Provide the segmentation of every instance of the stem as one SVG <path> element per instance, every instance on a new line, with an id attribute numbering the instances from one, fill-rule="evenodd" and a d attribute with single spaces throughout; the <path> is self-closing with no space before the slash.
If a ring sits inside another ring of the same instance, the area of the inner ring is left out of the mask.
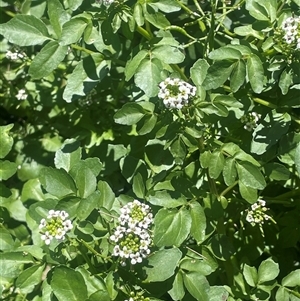
<path id="1" fill-rule="evenodd" d="M 196 41 L 196 38 L 195 38 L 187 33 L 184 29 L 180 27 L 175 25 L 170 25 L 172 26 L 169 26 L 163 29 L 166 31 L 167 30 L 173 30 L 179 32 L 189 38 L 195 41 Z"/>
<path id="2" fill-rule="evenodd" d="M 238 184 L 238 180 L 233 183 L 233 184 L 229 186 L 220 193 L 220 197 L 222 196 L 226 196 L 224 195 L 226 194 L 231 190 Z"/>
<path id="3" fill-rule="evenodd" d="M 113 261 L 109 258 L 111 257 L 106 257 L 97 252 L 97 251 L 87 244 L 84 240 L 80 239 L 81 240 L 76 239 L 81 243 L 90 251 L 95 255 L 107 260 L 111 262 Z"/>
<path id="4" fill-rule="evenodd" d="M 260 104 L 273 109 L 277 109 L 277 106 L 276 105 L 269 102 L 260 98 L 256 97 L 252 97 L 252 100 Z"/>
<path id="5" fill-rule="evenodd" d="M 207 260 L 207 258 L 201 254 L 187 246 L 185 246 L 185 248 L 194 253 L 200 257 Z"/>
<path id="6" fill-rule="evenodd" d="M 183 80 L 188 81 L 188 79 L 179 66 L 175 64 L 170 64 L 171 68 L 176 72 L 178 72 L 181 76 Z"/>
<path id="7" fill-rule="evenodd" d="M 148 40 L 151 40 L 151 35 L 148 31 L 143 28 L 139 26 L 137 26 L 137 32 L 138 32 L 144 37 Z"/>
<path id="8" fill-rule="evenodd" d="M 91 50 L 85 48 L 76 44 L 71 44 L 71 47 L 74 49 L 90 54 L 93 54 L 98 53 Z"/>
<path id="9" fill-rule="evenodd" d="M 197 14 L 191 10 L 180 1 L 178 0 L 175 1 L 181 6 L 181 8 L 189 14 L 193 16 L 198 16 L 198 14 Z"/>

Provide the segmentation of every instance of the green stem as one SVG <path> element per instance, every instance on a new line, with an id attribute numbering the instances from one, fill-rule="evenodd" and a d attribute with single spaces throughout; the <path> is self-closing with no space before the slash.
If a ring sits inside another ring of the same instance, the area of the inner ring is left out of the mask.
<path id="1" fill-rule="evenodd" d="M 98 53 L 91 50 L 85 48 L 76 44 L 71 44 L 70 46 L 74 49 L 84 52 L 88 54 L 93 54 Z"/>
<path id="2" fill-rule="evenodd" d="M 171 68 L 176 72 L 178 72 L 181 76 L 181 77 L 184 81 L 188 81 L 188 79 L 179 66 L 174 64 L 170 64 Z"/>
<path id="3" fill-rule="evenodd" d="M 229 186 L 220 193 L 220 197 L 222 196 L 226 196 L 224 195 L 226 194 L 231 190 L 238 184 L 238 180 L 233 183 L 233 184 Z"/>
<path id="4" fill-rule="evenodd" d="M 194 3 L 199 12 L 203 15 L 201 16 L 205 16 L 205 14 L 198 2 L 197 0 L 193 0 Z"/>
<path id="5" fill-rule="evenodd" d="M 4 10 L 4 13 L 9 16 L 11 17 L 15 17 L 16 14 L 10 11 Z"/>
<path id="6" fill-rule="evenodd" d="M 179 32 L 189 38 L 196 41 L 196 38 L 195 38 L 187 33 L 184 29 L 180 27 L 175 25 L 170 25 L 172 26 L 169 26 L 163 29 L 166 31 L 167 30 L 171 30 L 169 31 L 173 30 Z"/>
<path id="7" fill-rule="evenodd" d="M 193 16 L 198 16 L 198 14 L 197 14 L 193 11 L 191 10 L 180 1 L 178 0 L 175 1 L 181 6 L 181 8 L 189 14 Z"/>
<path id="8" fill-rule="evenodd" d="M 144 37 L 148 40 L 151 40 L 151 36 L 152 37 L 150 33 L 146 30 L 143 28 L 139 26 L 137 26 L 137 32 L 138 32 Z"/>
<path id="9" fill-rule="evenodd" d="M 260 98 L 256 97 L 252 97 L 252 100 L 262 105 L 273 109 L 277 109 L 277 106 L 276 105 L 269 102 Z"/>
<path id="10" fill-rule="evenodd" d="M 111 257 L 106 257 L 97 252 L 97 251 L 87 244 L 84 240 L 80 239 L 81 240 L 77 240 L 82 244 L 90 251 L 95 255 L 100 257 L 111 262 L 113 261 L 109 258 Z"/>

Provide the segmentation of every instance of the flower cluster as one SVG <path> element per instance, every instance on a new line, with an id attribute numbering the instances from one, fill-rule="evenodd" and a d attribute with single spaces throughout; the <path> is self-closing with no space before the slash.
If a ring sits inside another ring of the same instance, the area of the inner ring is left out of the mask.
<path id="1" fill-rule="evenodd" d="M 25 90 L 26 89 L 21 89 L 18 91 L 18 95 L 17 93 L 16 97 L 18 100 L 23 100 L 27 99 L 28 96 Z"/>
<path id="2" fill-rule="evenodd" d="M 146 297 L 143 296 L 143 292 L 139 292 L 135 293 L 136 292 L 131 292 L 130 294 L 130 298 L 123 301 L 150 301 L 150 298 Z"/>
<path id="3" fill-rule="evenodd" d="M 159 90 L 158 97 L 162 99 L 164 104 L 167 108 L 172 108 L 181 109 L 184 107 L 183 106 L 187 105 L 190 98 L 196 95 L 196 87 L 193 86 L 188 83 L 181 80 L 177 78 L 171 79 L 173 78 L 166 78 L 164 81 L 159 84 L 160 92 Z"/>
<path id="4" fill-rule="evenodd" d="M 14 61 L 19 59 L 23 59 L 25 56 L 25 54 L 23 53 L 21 53 L 17 51 L 13 52 L 9 50 L 6 53 L 6 58 L 7 58 Z"/>
<path id="5" fill-rule="evenodd" d="M 98 0 L 95 2 L 102 3 L 106 6 L 110 6 L 111 4 L 115 2 L 115 0 Z"/>
<path id="6" fill-rule="evenodd" d="M 64 211 L 54 210 L 50 210 L 48 213 L 47 219 L 43 218 L 40 222 L 39 228 L 41 231 L 41 239 L 44 240 L 46 245 L 49 245 L 52 239 L 55 238 L 59 240 L 61 240 L 65 239 L 65 234 L 73 228 L 73 226 L 71 220 L 67 219 L 69 215 L 68 214 L 68 213 Z"/>
<path id="7" fill-rule="evenodd" d="M 297 18 L 292 17 L 288 17 L 288 18 L 284 20 L 282 24 L 282 28 L 284 32 L 284 37 L 285 41 L 287 44 L 291 44 L 295 42 L 297 43 L 296 46 L 297 49 L 300 49 L 300 17 L 295 17 Z"/>
<path id="8" fill-rule="evenodd" d="M 149 231 L 153 221 L 153 216 L 148 205 L 142 203 L 137 200 L 132 201 L 134 202 L 130 202 L 121 208 L 121 214 L 118 219 L 119 224 L 114 231 L 113 235 L 110 236 L 110 240 L 116 243 L 113 251 L 113 255 L 121 257 L 121 263 L 125 266 L 125 260 L 129 259 L 131 264 L 141 263 L 143 258 L 150 254 L 150 250 L 149 248 L 152 243 L 152 240 Z"/>
<path id="9" fill-rule="evenodd" d="M 248 210 L 246 218 L 246 220 L 254 226 L 256 224 L 263 224 L 265 220 L 268 220 L 272 218 L 270 216 L 266 214 L 266 211 L 269 210 L 265 207 L 266 203 L 264 200 L 258 200 L 257 202 L 251 205 L 251 210 Z"/>
<path id="10" fill-rule="evenodd" d="M 250 132 L 254 130 L 255 129 L 260 118 L 260 116 L 259 114 L 255 112 L 252 112 L 248 114 L 241 117 L 241 121 L 244 125 L 244 129 Z"/>

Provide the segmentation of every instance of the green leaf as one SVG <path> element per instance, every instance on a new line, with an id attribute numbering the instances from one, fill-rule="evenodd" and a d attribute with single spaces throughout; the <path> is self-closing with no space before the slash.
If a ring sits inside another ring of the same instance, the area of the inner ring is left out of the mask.
<path id="1" fill-rule="evenodd" d="M 233 158 L 226 158 L 223 170 L 223 174 L 224 180 L 226 185 L 229 186 L 234 185 L 232 184 L 236 181 L 237 173 L 237 172 L 235 164 L 235 159 Z"/>
<path id="2" fill-rule="evenodd" d="M 276 301 L 290 301 L 291 299 L 290 300 L 290 295 L 288 291 L 283 287 L 279 287 L 279 289 L 277 290 L 275 298 L 276 298 Z"/>
<path id="3" fill-rule="evenodd" d="M 190 232 L 191 234 L 198 244 L 202 243 L 205 239 L 206 220 L 206 216 L 205 215 L 204 210 L 201 205 L 197 202 L 192 200 L 189 204 L 190 208 L 190 213 L 192 222 L 191 224 L 191 228 Z"/>
<path id="4" fill-rule="evenodd" d="M 260 3 L 261 3 L 265 2 L 261 0 L 259 4 L 257 0 L 248 0 L 246 4 L 246 8 L 249 12 L 251 16 L 252 16 L 258 20 L 262 20 L 265 21 L 269 20 L 268 16 L 268 12 L 266 10 Z"/>
<path id="5" fill-rule="evenodd" d="M 22 252 L 6 252 L 1 254 L 0 259 L 0 265 L 1 267 L 0 272 L 0 276 L 7 280 L 8 281 L 12 280 L 17 277 L 18 277 L 22 269 L 24 264 L 33 264 L 34 260 L 30 254 L 25 254 Z"/>
<path id="6" fill-rule="evenodd" d="M 95 190 L 97 185 L 96 176 L 95 176 L 93 171 L 89 168 L 85 161 L 80 161 L 72 167 L 70 171 L 70 174 L 73 178 L 76 184 L 79 194 L 80 197 L 85 198 L 92 194 Z"/>
<path id="7" fill-rule="evenodd" d="M 193 65 L 190 70 L 191 76 L 191 78 L 195 85 L 200 86 L 201 86 L 207 74 L 207 71 L 209 67 L 209 65 L 205 59 L 198 59 Z"/>
<path id="8" fill-rule="evenodd" d="M 146 58 L 141 61 L 141 62 L 135 73 L 134 80 L 135 84 L 149 97 L 152 97 L 157 95 L 159 90 L 158 85 L 162 80 L 161 73 L 162 68 L 161 63 L 158 59 L 152 59 Z"/>
<path id="9" fill-rule="evenodd" d="M 288 132 L 290 126 L 291 120 L 291 116 L 287 113 L 277 113 L 276 110 L 273 110 L 266 115 L 266 116 L 259 124 L 255 129 L 253 133 L 253 139 L 251 143 L 251 152 L 260 155 L 266 152 L 272 145 L 276 144 L 281 137 Z"/>
<path id="10" fill-rule="evenodd" d="M 242 58 L 242 54 L 237 50 L 229 47 L 224 46 L 226 47 L 223 47 L 216 49 L 209 53 L 208 57 L 212 60 L 218 60 L 216 61 L 225 60 L 238 60 Z"/>
<path id="11" fill-rule="evenodd" d="M 164 141 L 156 139 L 152 139 L 154 140 L 149 140 L 146 146 L 145 151 L 145 160 L 153 172 L 154 171 L 155 173 L 159 173 L 163 171 L 169 170 L 175 163 L 169 149 L 165 149 L 164 145 Z"/>
<path id="12" fill-rule="evenodd" d="M 147 277 L 144 281 L 151 282 L 157 282 L 164 281 L 171 277 L 174 273 L 177 265 L 182 255 L 181 251 L 177 248 L 172 248 L 170 249 L 164 249 L 151 253 L 148 258 L 148 264 L 144 268 L 145 274 L 146 272 Z"/>
<path id="13" fill-rule="evenodd" d="M 141 173 L 142 177 L 145 178 L 147 177 L 147 169 L 145 165 L 144 161 L 135 158 L 131 156 L 126 156 L 122 158 L 121 157 L 120 164 L 122 174 L 126 179 L 129 182 L 127 183 L 132 183 L 133 179 L 133 177 L 137 172 Z"/>
<path id="14" fill-rule="evenodd" d="M 15 44 L 19 46 L 28 46 L 40 44 L 50 39 L 46 25 L 39 19 L 31 15 L 17 15 L 6 23 L 0 25 L 0 33 L 11 43 Z"/>
<path id="15" fill-rule="evenodd" d="M 94 209 L 98 209 L 100 204 L 99 198 L 100 199 L 101 192 L 97 190 L 91 194 L 86 198 L 83 198 L 81 199 L 76 211 L 78 219 L 84 221 L 91 213 Z"/>
<path id="16" fill-rule="evenodd" d="M 14 240 L 12 236 L 8 230 L 4 228 L 0 228 L 0 250 L 3 251 L 4 251 L 15 248 L 14 247 Z"/>
<path id="17" fill-rule="evenodd" d="M 200 161 L 202 168 L 208 168 L 210 164 L 211 153 L 208 151 L 204 151 L 204 152 L 200 154 Z"/>
<path id="18" fill-rule="evenodd" d="M 115 195 L 108 183 L 104 181 L 99 181 L 97 186 L 100 192 L 100 196 L 99 201 L 100 206 L 106 208 L 104 209 L 110 210 L 112 207 L 115 200 Z"/>
<path id="19" fill-rule="evenodd" d="M 270 21 L 271 23 L 276 19 L 277 5 L 277 1 L 275 0 L 250 0 L 246 2 L 246 8 L 252 16 L 258 20 L 266 21 Z"/>
<path id="20" fill-rule="evenodd" d="M 40 181 L 46 191 L 55 196 L 59 198 L 69 195 L 75 194 L 77 190 L 74 182 L 70 175 L 63 169 L 55 169 L 51 167 L 47 167 L 42 169 L 40 175 Z"/>
<path id="21" fill-rule="evenodd" d="M 132 125 L 137 123 L 145 114 L 146 113 L 142 106 L 141 106 L 137 103 L 125 103 L 122 108 L 118 110 L 116 114 L 114 115 L 114 119 L 116 123 L 126 125 Z"/>
<path id="22" fill-rule="evenodd" d="M 61 35 L 62 25 L 67 21 L 68 21 L 70 17 L 65 10 L 63 6 L 59 0 L 52 0 L 47 2 L 48 10 L 48 14 L 50 22 L 58 39 L 59 37 L 60 39 Z"/>
<path id="23" fill-rule="evenodd" d="M 155 245 L 159 247 L 166 246 L 180 246 L 187 237 L 190 231 L 191 227 L 192 219 L 189 211 L 183 207 L 179 210 L 175 209 L 160 209 L 156 215 L 154 221 L 154 236 L 153 240 Z"/>
<path id="24" fill-rule="evenodd" d="M 196 272 L 193 272 L 189 273 L 183 273 L 183 276 L 184 284 L 188 291 L 196 300 L 203 301 L 209 301 L 208 297 L 209 285 L 209 284 L 206 278 L 202 275 Z"/>
<path id="25" fill-rule="evenodd" d="M 223 61 L 216 61 L 209 67 L 207 71 L 207 75 L 203 83 L 204 89 L 209 90 L 218 88 L 223 84 L 224 84 L 229 77 L 231 73 L 234 66 L 234 63 L 230 61 L 226 60 L 221 60 Z"/>
<path id="26" fill-rule="evenodd" d="M 245 80 L 246 76 L 246 66 L 244 61 L 242 60 L 238 60 L 234 65 L 230 78 L 230 87 L 233 92 L 237 92 L 243 84 Z"/>
<path id="27" fill-rule="evenodd" d="M 67 0 L 67 2 L 69 6 L 70 9 L 74 11 L 82 4 L 83 0 Z"/>
<path id="28" fill-rule="evenodd" d="M 68 102 L 72 102 L 74 100 L 86 95 L 107 75 L 110 68 L 109 62 L 103 59 L 103 55 L 96 53 L 84 58 L 83 60 L 78 63 L 73 72 L 68 79 L 63 95 L 64 100 Z"/>
<path id="29" fill-rule="evenodd" d="M 156 7 L 162 11 L 166 13 L 169 13 L 178 11 L 182 8 L 181 7 L 177 1 L 173 0 L 159 0 L 161 1 L 153 2 L 149 2 L 149 5 L 152 7 L 156 8 Z"/>
<path id="30" fill-rule="evenodd" d="M 210 162 L 208 167 L 209 173 L 209 174 L 212 178 L 217 179 L 222 171 L 224 166 L 225 161 L 224 156 L 221 151 L 215 151 L 211 154 L 210 158 Z"/>
<path id="31" fill-rule="evenodd" d="M 143 199 L 145 196 L 145 186 L 144 181 L 140 173 L 137 173 L 133 178 L 133 188 L 132 186 L 133 191 L 137 197 Z"/>
<path id="32" fill-rule="evenodd" d="M 257 194 L 257 190 L 253 188 L 249 187 L 245 185 L 240 181 L 239 182 L 239 190 L 241 195 L 245 200 L 251 204 L 255 203 L 257 200 L 258 199 Z"/>
<path id="33" fill-rule="evenodd" d="M 193 258 L 193 257 L 188 256 L 181 260 L 180 265 L 180 269 L 183 270 L 190 272 L 196 272 L 204 276 L 209 275 L 213 272 L 213 270 L 206 260 Z"/>
<path id="34" fill-rule="evenodd" d="M 243 274 L 245 279 L 248 284 L 252 287 L 256 287 L 256 286 L 258 282 L 258 276 L 257 271 L 255 267 L 252 267 L 246 264 L 244 265 Z"/>
<path id="35" fill-rule="evenodd" d="M 255 189 L 259 189 L 261 190 L 265 188 L 266 184 L 265 180 L 263 176 L 258 167 L 257 167 L 250 163 L 246 162 L 241 162 L 236 164 L 239 179 L 245 186 L 250 187 Z"/>
<path id="36" fill-rule="evenodd" d="M 0 160 L 0 181 L 9 179 L 12 176 L 16 173 L 18 167 L 16 163 L 5 160 L 5 161 Z"/>
<path id="37" fill-rule="evenodd" d="M 64 301 L 68 300 L 77 301 L 82 301 L 88 298 L 87 292 L 87 288 L 82 275 L 78 272 L 77 272 L 70 268 L 63 266 L 59 266 L 54 269 L 51 282 L 51 286 L 54 294 L 57 297 L 58 301 Z"/>
<path id="38" fill-rule="evenodd" d="M 218 301 L 222 300 L 223 301 L 227 300 L 229 301 L 228 296 L 229 298 L 229 294 L 228 291 L 224 288 L 226 287 L 220 286 L 212 286 L 209 291 L 208 293 L 208 297 L 209 301 Z"/>
<path id="39" fill-rule="evenodd" d="M 144 24 L 144 19 L 143 10 L 141 4 L 137 2 L 134 7 L 133 14 L 133 16 L 135 21 L 138 26 L 143 26 Z"/>
<path id="40" fill-rule="evenodd" d="M 44 264 L 40 265 L 35 265 L 28 268 L 21 273 L 18 277 L 16 281 L 16 287 L 18 287 L 23 294 L 27 294 L 33 291 L 36 285 L 40 283 L 42 280 L 42 276 L 44 269 Z"/>
<path id="41" fill-rule="evenodd" d="M 11 124 L 10 124 L 5 126 L 0 126 L 0 146 L 1 144 L 0 151 L 0 159 L 4 158 L 9 153 L 12 148 L 14 140 L 13 139 L 9 134 L 9 132 L 13 127 L 15 125 Z"/>
<path id="42" fill-rule="evenodd" d="M 111 299 L 107 291 L 103 290 L 99 290 L 90 295 L 88 300 L 86 301 L 100 301 L 98 300 L 105 301 L 111 301 Z"/>
<path id="43" fill-rule="evenodd" d="M 54 159 L 55 167 L 58 169 L 62 168 L 66 170 L 68 172 L 74 165 L 80 161 L 81 157 L 81 150 L 80 143 L 74 139 L 66 139 L 60 149 L 56 151 L 55 157 Z"/>
<path id="44" fill-rule="evenodd" d="M 295 163 L 299 178 L 300 176 L 300 144 L 299 142 L 295 150 Z"/>
<path id="45" fill-rule="evenodd" d="M 241 26 L 234 28 L 234 33 L 241 36 L 252 36 L 258 39 L 263 40 L 264 38 L 264 34 L 262 32 L 254 30 L 252 26 L 253 25 L 243 25 L 245 26 Z"/>
<path id="46" fill-rule="evenodd" d="M 179 271 L 176 275 L 173 282 L 172 287 L 168 292 L 172 299 L 173 300 L 180 300 L 184 297 L 185 293 L 183 281 L 183 277 L 181 272 Z"/>
<path id="47" fill-rule="evenodd" d="M 282 72 L 280 76 L 279 82 L 278 84 L 280 88 L 283 95 L 286 95 L 289 91 L 290 87 L 293 83 L 293 74 L 292 69 L 288 70 L 288 72 L 286 67 Z"/>
<path id="48" fill-rule="evenodd" d="M 261 93 L 263 89 L 264 85 L 264 69 L 261 61 L 259 57 L 253 53 L 248 57 L 247 62 L 247 75 L 250 82 L 250 84 L 252 88 L 255 93 Z"/>
<path id="49" fill-rule="evenodd" d="M 268 163 L 264 165 L 264 168 L 266 176 L 268 176 L 270 179 L 278 181 L 287 181 L 290 177 L 290 171 L 283 165 L 275 162 L 273 163 Z M 296 159 L 295 157 L 295 162 L 297 162 Z"/>
<path id="50" fill-rule="evenodd" d="M 59 44 L 63 46 L 78 42 L 78 41 L 81 37 L 87 25 L 88 20 L 84 18 L 78 17 L 76 17 L 68 21 L 63 24 L 61 37 L 59 43 Z"/>
<path id="51" fill-rule="evenodd" d="M 128 81 L 129 81 L 136 72 L 137 69 L 144 58 L 148 55 L 149 51 L 144 49 L 140 51 L 132 58 L 133 59 L 127 61 L 127 63 L 125 67 L 125 80 Z"/>
<path id="52" fill-rule="evenodd" d="M 261 263 L 258 269 L 258 282 L 259 284 L 273 280 L 278 276 L 279 272 L 280 272 L 278 263 L 276 263 L 270 258 Z"/>
<path id="53" fill-rule="evenodd" d="M 291 272 L 286 276 L 282 279 L 282 285 L 288 287 L 293 287 L 300 286 L 300 269 L 298 269 Z"/>
<path id="54" fill-rule="evenodd" d="M 178 64 L 184 61 L 185 56 L 180 50 L 178 47 L 176 47 L 169 45 L 159 45 L 154 48 L 151 53 L 152 53 L 152 55 L 163 62 L 167 64 Z"/>
<path id="55" fill-rule="evenodd" d="M 139 124 L 137 124 L 136 130 L 139 135 L 145 135 L 151 132 L 154 128 L 156 124 L 157 120 L 157 116 L 153 114 L 154 115 L 148 114 L 146 115 L 145 115 L 139 123 Z M 140 124 L 141 122 L 143 124 Z"/>
<path id="56" fill-rule="evenodd" d="M 67 46 L 61 46 L 55 41 L 51 41 L 43 47 L 40 52 L 36 55 L 31 64 L 29 69 L 29 73 L 33 79 L 39 79 L 48 75 L 55 69 L 57 68 L 57 67 L 64 58 L 66 56 L 68 48 Z"/>
<path id="57" fill-rule="evenodd" d="M 160 29 L 165 29 L 168 25 L 169 27 L 170 23 L 166 17 L 165 16 L 165 15 L 159 12 L 153 11 L 155 10 L 150 7 L 148 5 L 147 10 L 144 11 L 144 16 L 147 21 L 156 27 Z M 151 11 L 151 13 L 148 12 Z"/>
<path id="58" fill-rule="evenodd" d="M 161 206 L 167 208 L 175 208 L 179 206 L 186 205 L 187 201 L 185 197 L 178 193 L 162 190 L 164 191 L 159 191 L 151 192 L 148 197 L 147 201 L 156 206 Z"/>
<path id="59" fill-rule="evenodd" d="M 174 160 L 176 163 L 177 164 L 183 164 L 187 153 L 187 150 L 185 145 L 183 141 L 179 136 L 178 138 L 174 140 L 170 147 L 170 151 L 173 156 Z"/>

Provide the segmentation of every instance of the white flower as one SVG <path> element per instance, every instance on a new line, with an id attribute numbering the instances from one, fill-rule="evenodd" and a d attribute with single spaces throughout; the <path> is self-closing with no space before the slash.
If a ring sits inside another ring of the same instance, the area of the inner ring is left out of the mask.
<path id="1" fill-rule="evenodd" d="M 25 89 L 21 89 L 18 91 L 18 95 L 17 93 L 16 98 L 19 100 L 23 100 L 27 99 L 28 94 L 27 96 Z"/>
<path id="2" fill-rule="evenodd" d="M 246 218 L 246 220 L 254 226 L 256 224 L 263 224 L 264 222 L 264 220 L 268 220 L 272 218 L 266 213 L 267 210 L 269 210 L 265 207 L 266 203 L 265 201 L 260 199 L 255 203 L 251 205 L 251 210 L 248 210 Z"/>
<path id="3" fill-rule="evenodd" d="M 164 81 L 159 84 L 160 90 L 158 94 L 158 97 L 163 100 L 164 105 L 168 108 L 181 109 L 186 105 L 187 105 L 190 98 L 196 95 L 196 87 L 193 86 L 183 81 L 178 78 L 166 78 Z"/>
<path id="4" fill-rule="evenodd" d="M 103 0 L 103 4 L 106 6 L 109 6 L 116 1 L 113 0 Z"/>
<path id="5" fill-rule="evenodd" d="M 44 240 L 46 245 L 49 245 L 51 241 L 53 238 L 52 234 L 51 236 L 49 232 L 50 231 L 46 231 L 45 233 L 41 235 L 41 239 Z"/>
<path id="6" fill-rule="evenodd" d="M 121 258 L 121 264 L 125 264 L 125 260 L 129 259 L 131 264 L 136 264 L 142 262 L 142 258 L 146 257 L 150 252 L 149 246 L 150 246 L 152 242 L 151 237 L 149 233 L 149 229 L 153 221 L 153 216 L 150 210 L 149 205 L 144 204 L 137 200 L 132 201 L 134 202 L 129 202 L 121 208 L 121 214 L 118 220 L 120 224 L 115 228 L 114 233 L 110 236 L 110 240 L 116 244 L 113 250 L 113 256 L 117 256 Z"/>
<path id="7" fill-rule="evenodd" d="M 64 240 L 65 238 L 66 233 L 72 229 L 73 227 L 71 220 L 65 219 L 69 216 L 67 212 L 63 211 L 55 210 L 51 209 L 49 211 L 46 219 L 44 218 L 40 221 L 39 228 L 41 231 L 41 239 L 44 240 L 46 245 L 49 245 L 52 239 L 55 238 L 58 240 Z"/>
<path id="8" fill-rule="evenodd" d="M 6 53 L 6 57 L 9 59 L 15 61 L 13 60 L 18 60 L 19 58 L 22 59 L 26 56 L 25 55 L 24 53 L 17 52 L 19 51 L 13 52 L 9 50 Z"/>

